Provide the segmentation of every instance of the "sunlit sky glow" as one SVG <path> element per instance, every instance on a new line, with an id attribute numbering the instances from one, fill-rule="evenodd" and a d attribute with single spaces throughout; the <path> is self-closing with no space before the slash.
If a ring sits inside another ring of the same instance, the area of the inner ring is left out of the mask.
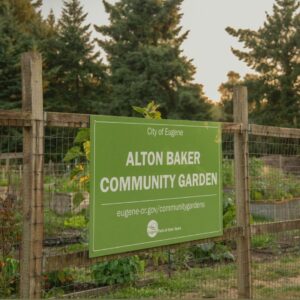
<path id="1" fill-rule="evenodd" d="M 204 90 L 207 96 L 211 99 L 216 101 L 219 99 L 218 86 L 227 79 L 226 74 L 231 70 L 238 72 L 242 75 L 251 71 L 244 63 L 239 61 L 231 52 L 230 47 L 242 47 L 239 43 L 225 32 L 225 27 L 230 26 L 237 28 L 245 28 L 256 29 L 262 26 L 267 12 L 271 13 L 275 0 L 184 0 L 182 6 L 182 11 L 183 15 L 182 22 L 183 30 L 190 30 L 189 36 L 183 45 L 184 55 L 193 60 L 196 70 L 195 81 L 204 85 Z M 98 25 L 108 24 L 108 17 L 105 11 L 101 0 L 81 0 L 84 10 L 88 13 L 87 22 Z M 57 17 L 60 16 L 63 0 L 44 0 L 43 9 L 44 17 L 52 9 Z M 96 38 L 97 33 L 93 32 Z"/>

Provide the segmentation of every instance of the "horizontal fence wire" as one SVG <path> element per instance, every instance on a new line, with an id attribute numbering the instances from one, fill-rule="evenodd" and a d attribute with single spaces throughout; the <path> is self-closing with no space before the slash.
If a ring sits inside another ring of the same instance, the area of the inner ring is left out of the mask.
<path id="1" fill-rule="evenodd" d="M 79 131 L 78 129 L 68 128 L 46 128 L 45 135 L 45 149 L 44 172 L 44 192 L 45 236 L 45 244 L 62 244 L 79 240 L 86 241 L 86 232 L 77 229 L 86 224 L 87 210 L 87 205 L 83 206 L 84 202 L 88 202 L 87 187 L 81 182 L 81 178 L 88 172 L 87 168 L 87 160 L 84 156 L 83 152 L 82 145 L 75 143 L 75 139 Z M 82 171 L 78 177 L 76 172 L 79 168 Z"/>
<path id="2" fill-rule="evenodd" d="M 44 175 L 44 256 L 54 255 L 58 256 L 63 254 L 87 249 L 87 226 L 89 217 L 88 210 L 89 197 L 86 184 L 81 180 L 88 175 L 87 161 L 87 157 L 85 156 L 82 142 L 76 139 L 82 130 L 74 128 L 45 127 L 45 150 Z M 94 288 L 95 286 L 91 281 L 90 269 L 80 268 L 72 266 L 64 269 L 60 268 L 52 272 L 44 272 L 43 279 L 43 297 L 59 296 L 86 289 Z"/>
<path id="3" fill-rule="evenodd" d="M 299 299 L 300 293 L 299 283 L 300 277 L 300 230 L 294 230 L 277 233 L 258 235 L 253 236 L 251 244 L 252 268 L 252 279 L 253 299 Z"/>
<path id="4" fill-rule="evenodd" d="M 237 298 L 237 282 L 235 257 L 236 247 L 234 240 L 218 242 L 210 241 L 191 246 L 175 247 L 169 250 L 145 251 L 141 254 L 106 262 L 89 264 L 77 258 L 75 263 L 70 262 L 70 267 L 44 273 L 44 297 L 67 295 L 72 296 L 89 297 L 102 295 L 117 298 L 126 295 L 132 297 L 147 295 L 160 298 L 163 294 L 167 297 L 189 295 L 197 297 Z M 59 258 L 60 255 L 87 250 L 87 226 L 89 219 L 88 207 L 89 197 L 85 180 L 88 175 L 88 160 L 85 153 L 84 145 L 86 129 L 58 128 L 47 128 L 45 136 L 45 225 L 44 255 Z M 230 169 L 228 190 L 223 189 L 227 199 L 223 209 L 227 213 L 225 227 L 233 227 L 236 223 L 234 210 L 233 183 L 233 135 L 228 133 L 223 135 L 223 163 L 228 164 Z M 124 289 L 124 284 L 131 286 Z"/>
<path id="5" fill-rule="evenodd" d="M 234 239 L 221 242 L 209 242 L 171 250 L 145 253 L 143 255 L 130 257 L 103 263 L 97 263 L 76 268 L 74 266 L 60 270 L 61 282 L 57 282 L 58 273 L 54 272 L 47 275 L 45 281 L 44 295 L 59 295 L 99 297 L 99 295 L 108 296 L 113 298 L 128 297 L 142 297 L 146 295 L 156 297 L 186 296 L 200 298 L 237 298 L 237 280 L 236 243 Z M 299 180 L 299 167 L 295 161 L 291 163 L 290 158 L 296 159 L 299 152 L 299 140 L 276 137 L 250 136 L 249 145 L 250 199 L 251 212 L 258 199 L 253 199 L 259 190 L 263 196 L 281 190 L 282 186 L 278 182 L 288 183 L 293 178 Z M 288 274 L 293 271 L 293 263 L 281 264 L 280 259 L 280 253 L 293 249 L 288 255 L 292 261 L 297 262 L 297 249 L 290 244 L 297 242 L 297 230 L 289 232 L 290 243 L 288 245 L 286 232 L 275 234 L 263 234 L 253 236 L 251 241 L 252 259 L 253 293 L 255 298 L 274 297 L 276 293 L 271 289 L 284 290 L 286 284 L 292 278 L 286 278 L 275 282 L 271 280 L 264 280 L 273 269 L 275 273 Z M 236 226 L 235 208 L 233 134 L 224 133 L 222 138 L 224 228 Z M 71 169 L 77 167 L 78 161 L 65 162 L 66 150 L 76 146 L 75 139 L 79 130 L 51 128 L 52 132 L 49 139 L 56 150 L 46 151 L 55 163 L 64 165 L 55 177 L 57 181 L 63 182 L 59 178 L 69 178 L 71 183 Z M 70 238 L 74 232 L 80 233 L 80 238 L 68 239 L 61 240 L 61 246 L 48 247 L 49 253 L 63 253 L 87 249 L 86 231 L 79 226 L 80 214 L 71 211 L 59 218 L 64 218 L 63 227 L 59 233 L 68 232 Z M 118 274 L 118 268 L 125 268 L 128 264 L 142 270 L 131 275 L 133 279 L 131 283 L 125 281 L 128 275 Z M 266 222 L 279 221 L 260 216 L 252 212 L 252 223 L 257 224 Z M 83 191 L 78 180 L 73 182 L 75 191 Z M 84 220 L 88 222 L 88 214 L 83 212 Z M 86 167 L 87 161 L 83 159 L 79 162 Z M 55 228 L 55 216 L 52 223 L 49 227 Z M 296 196 L 299 191 L 297 187 L 292 193 Z M 265 246 L 266 256 L 261 255 Z M 263 179 L 267 184 L 261 185 Z M 292 283 L 289 289 L 293 290 Z M 265 259 L 268 255 L 270 260 Z M 271 252 L 276 250 L 280 252 Z"/>
<path id="6" fill-rule="evenodd" d="M 68 261 L 69 266 L 65 268 L 55 267 L 43 273 L 43 297 L 88 297 L 133 298 L 156 297 L 213 298 L 237 298 L 237 266 L 236 235 L 221 242 L 210 240 L 190 246 L 179 246 L 167 250 L 145 251 L 141 254 L 99 263 L 94 262 L 87 263 L 87 258 L 82 255 L 82 261 L 78 264 Z M 44 262 L 50 257 L 57 260 L 67 254 L 84 253 L 88 248 L 89 196 L 88 189 L 89 180 L 88 147 L 87 141 L 88 129 L 71 128 L 65 125 L 64 127 L 45 127 L 44 184 Z M 299 219 L 300 205 L 297 201 L 300 197 L 300 139 L 265 136 L 249 135 L 249 168 L 250 182 L 249 186 L 251 218 L 252 226 L 287 221 Z M 20 239 L 22 212 L 22 128 L 1 125 L 0 130 L 0 240 L 1 297 L 18 296 L 18 286 Z M 300 229 L 279 232 L 254 231 L 251 241 L 252 267 L 252 285 L 254 298 L 299 298 L 300 242 Z M 222 138 L 223 215 L 224 229 L 236 227 L 234 177 L 234 143 L 233 133 L 223 133 Z"/>
<path id="7" fill-rule="evenodd" d="M 250 135 L 249 142 L 249 155 L 250 191 L 250 208 L 252 216 L 252 222 L 256 224 L 275 222 L 300 219 L 300 138 L 287 138 L 267 136 L 258 136 Z M 265 233 L 252 236 L 251 245 L 252 267 L 252 281 L 253 297 L 256 299 L 264 299 L 268 298 L 277 299 L 299 299 L 300 295 L 299 281 L 300 279 L 300 230 L 293 230 L 275 233 Z"/>
<path id="8" fill-rule="evenodd" d="M 300 139 L 296 139 L 264 136 L 250 136 L 249 145 L 250 198 L 251 200 L 250 204 L 251 212 L 257 222 L 266 222 L 296 219 L 300 219 Z"/>

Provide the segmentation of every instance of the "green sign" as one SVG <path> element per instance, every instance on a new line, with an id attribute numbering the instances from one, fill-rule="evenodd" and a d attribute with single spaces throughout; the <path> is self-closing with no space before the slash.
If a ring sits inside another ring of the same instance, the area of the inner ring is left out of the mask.
<path id="1" fill-rule="evenodd" d="M 220 123 L 166 120 L 151 120 L 121 117 L 101 116 L 91 116 L 91 189 L 90 212 L 90 256 L 92 257 L 154 247 L 222 235 L 221 140 L 221 130 Z"/>

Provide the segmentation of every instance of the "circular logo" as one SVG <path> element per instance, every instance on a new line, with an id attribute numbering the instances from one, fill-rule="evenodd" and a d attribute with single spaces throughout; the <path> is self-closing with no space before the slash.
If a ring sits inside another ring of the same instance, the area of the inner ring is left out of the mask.
<path id="1" fill-rule="evenodd" d="M 147 228 L 147 233 L 150 238 L 154 238 L 157 235 L 158 231 L 158 225 L 157 221 L 153 220 L 152 220 L 148 223 Z"/>

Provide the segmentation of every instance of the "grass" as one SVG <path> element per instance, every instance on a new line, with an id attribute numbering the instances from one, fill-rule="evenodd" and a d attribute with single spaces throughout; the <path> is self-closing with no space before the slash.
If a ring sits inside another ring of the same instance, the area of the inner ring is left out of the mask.
<path id="1" fill-rule="evenodd" d="M 296 256 L 288 255 L 289 256 L 284 256 L 279 259 L 264 263 L 255 263 L 253 267 L 254 289 L 254 298 L 261 298 L 284 299 L 300 299 L 300 257 Z"/>
<path id="2" fill-rule="evenodd" d="M 159 272 L 145 273 L 143 278 L 146 279 L 152 278 L 152 282 L 143 287 L 139 287 L 132 285 L 114 289 L 105 294 L 99 295 L 91 295 L 90 298 L 107 299 L 143 299 L 147 298 L 152 299 L 201 299 L 205 298 L 228 299 L 232 299 L 237 298 L 237 284 L 236 263 L 222 264 L 214 266 L 196 267 L 189 270 L 174 272 L 170 279 L 165 273 Z M 280 257 L 272 257 L 267 261 L 254 263 L 252 270 L 253 294 L 254 299 L 300 299 L 300 255 L 288 255 Z M 74 281 L 71 285 L 75 288 L 77 284 L 87 283 L 91 283 L 93 280 L 88 268 L 72 268 L 71 270 L 74 277 Z M 50 290 L 46 296 L 63 296 L 58 292 L 64 292 L 59 290 Z"/>
<path id="3" fill-rule="evenodd" d="M 264 234 L 266 235 L 261 235 L 253 236 L 251 240 L 251 246 L 256 249 L 270 248 L 274 248 L 276 245 L 276 241 L 274 235 Z"/>
<path id="4" fill-rule="evenodd" d="M 283 278 L 300 277 L 300 258 L 295 257 L 290 255 L 286 256 L 282 256 L 280 259 L 276 259 L 271 262 L 265 263 L 253 263 L 253 266 L 254 274 L 264 274 L 263 279 L 264 281 L 268 281 L 279 280 Z"/>
<path id="5" fill-rule="evenodd" d="M 254 298 L 259 298 L 264 299 L 268 298 L 275 299 L 299 299 L 300 295 L 300 289 L 299 282 L 293 284 L 289 286 L 282 286 L 276 287 L 278 286 L 270 287 L 259 287 L 254 295 Z"/>
<path id="6" fill-rule="evenodd" d="M 146 298 L 159 299 L 171 298 L 190 299 L 210 298 L 225 299 L 237 298 L 236 264 L 232 263 L 228 264 L 222 264 L 215 267 L 199 267 L 184 271 L 174 273 L 170 279 L 165 274 L 157 273 L 152 283 L 144 287 L 129 286 L 115 290 L 107 294 L 96 297 L 103 299 L 142 299 Z M 253 263 L 252 273 L 253 279 L 253 289 L 254 299 L 267 299 L 300 299 L 300 255 L 286 255 L 281 257 L 272 257 L 267 261 Z"/>
<path id="7" fill-rule="evenodd" d="M 174 273 L 171 278 L 167 278 L 165 274 L 160 273 L 156 274 L 156 277 L 153 282 L 145 287 L 137 287 L 131 286 L 120 289 L 109 294 L 104 295 L 102 299 L 126 299 L 149 298 L 183 298 L 188 295 L 191 296 L 197 295 L 197 297 L 206 298 L 213 298 L 217 297 L 224 298 L 229 298 L 235 296 L 229 292 L 236 288 L 235 272 L 236 274 L 235 264 L 229 264 L 211 268 L 212 267 L 194 268 L 187 271 L 182 271 Z M 218 281 L 218 286 L 216 287 L 214 282 Z"/>

